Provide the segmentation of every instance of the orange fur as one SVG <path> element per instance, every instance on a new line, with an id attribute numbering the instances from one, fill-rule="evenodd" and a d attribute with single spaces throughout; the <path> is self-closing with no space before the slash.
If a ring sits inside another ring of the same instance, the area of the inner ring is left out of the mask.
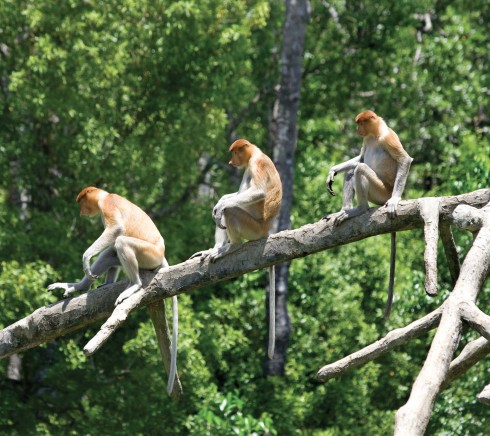
<path id="1" fill-rule="evenodd" d="M 282 198 L 282 185 L 279 174 L 272 160 L 255 145 L 244 139 L 239 139 L 229 147 L 229 151 L 232 152 L 232 158 L 229 163 L 238 168 L 246 167 L 251 177 L 250 186 L 254 188 L 258 188 L 264 191 L 265 195 L 264 200 L 250 206 L 245 209 L 254 216 L 260 219 L 263 224 L 263 236 L 269 231 L 272 220 L 276 217 L 280 210 Z M 248 176 L 246 171 L 244 178 Z"/>
<path id="2" fill-rule="evenodd" d="M 81 210 L 80 215 L 94 216 L 100 214 L 105 228 L 111 228 L 118 227 L 120 230 L 119 235 L 131 237 L 153 244 L 158 247 L 157 251 L 159 260 L 163 259 L 164 255 L 164 248 L 162 236 L 153 222 L 147 214 L 140 208 L 123 197 L 116 194 L 108 193 L 96 187 L 90 186 L 82 190 L 77 196 L 77 200 L 80 204 Z M 151 252 L 151 258 L 155 254 Z"/>
<path id="3" fill-rule="evenodd" d="M 411 159 L 403 147 L 397 134 L 390 128 L 386 124 L 382 118 L 372 111 L 368 110 L 358 114 L 355 120 L 358 126 L 358 134 L 364 138 L 363 144 L 364 158 L 366 162 L 375 172 L 387 190 L 390 197 L 393 191 L 399 162 L 405 159 Z M 370 195 L 370 200 L 378 204 L 383 204 L 384 202 L 375 201 Z M 380 193 L 383 189 L 378 189 Z M 380 148 L 385 152 L 377 149 Z"/>

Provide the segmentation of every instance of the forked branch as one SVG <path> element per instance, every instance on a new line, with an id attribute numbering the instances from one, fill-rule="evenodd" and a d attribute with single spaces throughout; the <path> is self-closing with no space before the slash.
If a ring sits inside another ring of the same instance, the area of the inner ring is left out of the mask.
<path id="1" fill-rule="evenodd" d="M 145 288 L 113 313 L 114 302 L 126 285 L 122 281 L 39 309 L 25 318 L 0 331 L 0 359 L 20 352 L 110 316 L 97 340 L 87 345 L 87 352 L 93 353 L 126 318 L 135 309 L 157 303 L 161 299 L 187 292 L 256 270 L 376 235 L 418 228 L 427 225 L 420 213 L 420 199 L 400 202 L 396 219 L 389 219 L 385 209 L 373 209 L 334 228 L 331 223 L 324 220 L 294 230 L 284 231 L 263 239 L 246 244 L 236 252 L 213 264 L 193 259 L 161 270 L 156 274 L 149 272 L 141 274 Z M 330 365 L 319 372 L 319 379 L 325 380 L 347 369 L 361 365 L 409 339 L 419 336 L 439 323 L 439 327 L 425 365 L 415 383 L 409 401 L 396 415 L 397 434 L 423 434 L 436 396 L 446 382 L 468 368 L 489 351 L 489 341 L 483 338 L 466 347 L 457 359 L 451 362 L 459 340 L 462 321 L 461 302 L 475 303 L 478 293 L 487 274 L 490 262 L 490 230 L 488 209 L 477 210 L 490 202 L 490 188 L 458 196 L 438 198 L 440 231 L 446 233 L 451 222 L 478 234 L 461 268 L 459 278 L 452 294 L 441 308 L 404 328 L 395 330 L 377 343 L 357 353 L 352 363 L 339 363 L 338 370 Z M 488 317 L 468 305 L 468 312 L 462 315 L 486 336 L 488 331 Z M 438 233 L 431 217 L 428 231 Z M 454 261 L 454 248 L 449 241 L 449 252 Z"/>

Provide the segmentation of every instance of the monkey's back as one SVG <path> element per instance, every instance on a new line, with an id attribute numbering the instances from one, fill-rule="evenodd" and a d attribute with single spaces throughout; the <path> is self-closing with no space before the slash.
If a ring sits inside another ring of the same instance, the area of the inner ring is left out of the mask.
<path id="1" fill-rule="evenodd" d="M 123 228 L 123 234 L 126 236 L 132 237 L 146 241 L 156 245 L 159 245 L 163 240 L 162 236 L 155 224 L 151 219 L 140 207 L 121 196 L 110 193 L 106 199 L 107 205 L 114 211 L 114 219 L 117 219 L 117 213 L 123 218 L 124 225 Z"/>
<path id="2" fill-rule="evenodd" d="M 282 185 L 279 173 L 271 159 L 265 154 L 263 152 L 257 161 L 257 169 L 262 176 L 265 182 L 264 191 L 265 189 L 265 195 L 263 211 L 263 218 L 265 222 L 269 222 L 277 216 L 280 210 L 282 199 Z"/>

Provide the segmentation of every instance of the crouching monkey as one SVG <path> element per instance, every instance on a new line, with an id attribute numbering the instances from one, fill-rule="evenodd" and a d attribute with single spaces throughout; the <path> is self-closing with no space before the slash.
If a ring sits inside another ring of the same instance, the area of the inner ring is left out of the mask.
<path id="1" fill-rule="evenodd" d="M 86 187 L 79 193 L 76 200 L 80 205 L 80 215 L 91 217 L 100 215 L 105 229 L 101 235 L 83 254 L 83 270 L 86 276 L 78 283 L 55 283 L 48 286 L 49 291 L 59 288 L 65 291 L 63 296 L 67 297 L 76 291 L 87 291 L 91 285 L 101 274 L 106 273 L 105 284 L 113 283 L 117 277 L 119 268 L 121 265 L 129 279 L 129 285 L 119 296 L 116 301 L 116 306 L 143 287 L 138 268 L 149 270 L 169 266 L 165 256 L 165 247 L 163 238 L 155 225 L 148 215 L 137 206 L 121 196 L 93 187 Z M 177 299 L 175 295 L 172 299 L 173 317 L 173 331 L 171 351 L 171 360 L 167 390 L 172 392 L 176 369 L 177 338 L 178 326 L 178 312 Z M 91 267 L 90 261 L 97 253 L 101 253 Z"/>
<path id="2" fill-rule="evenodd" d="M 245 168 L 245 172 L 241 183 L 238 192 L 225 195 L 220 199 L 213 209 L 212 215 L 216 223 L 215 242 L 215 248 L 196 253 L 192 257 L 200 256 L 202 260 L 209 256 L 211 263 L 238 249 L 244 240 L 254 241 L 268 235 L 274 219 L 280 211 L 282 196 L 282 186 L 279 174 L 271 159 L 256 146 L 245 139 L 239 139 L 232 144 L 229 149 L 232 154 L 230 164 L 238 168 Z M 269 335 L 268 357 L 272 358 L 274 354 L 275 340 L 275 287 L 274 266 L 270 266 Z"/>
<path id="3" fill-rule="evenodd" d="M 359 215 L 366 211 L 369 207 L 368 201 L 387 207 L 388 214 L 393 219 L 396 215 L 397 207 L 404 189 L 411 164 L 413 160 L 404 149 L 396 133 L 388 127 L 384 120 L 373 112 L 368 110 L 360 113 L 355 119 L 358 134 L 363 137 L 363 143 L 359 156 L 331 168 L 326 182 L 328 191 L 331 195 L 335 195 L 332 189 L 332 185 L 335 175 L 345 171 L 343 191 L 343 201 L 342 210 L 337 214 L 323 217 L 327 219 L 334 218 L 334 225 L 338 225 L 345 220 Z M 389 318 L 393 297 L 396 248 L 396 233 L 393 231 L 391 239 L 391 252 L 389 290 L 387 303 L 385 311 L 385 318 Z M 355 192 L 357 196 L 357 207 L 353 208 L 353 200 Z"/>

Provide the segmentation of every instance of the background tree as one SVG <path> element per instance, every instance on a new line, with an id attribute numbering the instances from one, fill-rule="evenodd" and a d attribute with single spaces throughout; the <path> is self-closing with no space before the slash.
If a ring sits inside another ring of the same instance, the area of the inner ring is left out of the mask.
<path id="1" fill-rule="evenodd" d="M 210 211 L 217 198 L 237 185 L 227 168 L 230 129 L 260 145 L 267 144 L 274 86 L 280 81 L 278 49 L 281 45 L 285 8 L 281 2 L 251 1 L 92 1 L 6 0 L 0 3 L 0 171 L 0 328 L 60 297 L 38 291 L 60 277 L 80 277 L 80 255 L 100 231 L 98 225 L 79 219 L 74 197 L 82 185 L 95 184 L 126 196 L 152 214 L 165 238 L 171 265 L 212 244 L 213 228 Z M 421 233 L 399 234 L 395 300 L 391 318 L 386 324 L 382 319 L 388 277 L 389 236 L 361 242 L 291 262 L 288 285 L 289 314 L 292 328 L 284 377 L 262 377 L 262 348 L 266 338 L 263 301 L 264 272 L 258 272 L 181 297 L 179 366 L 186 397 L 176 405 L 165 397 L 165 381 L 147 313 L 135 313 L 94 358 L 85 358 L 80 349 L 96 329 L 75 333 L 21 355 L 20 377 L 8 376 L 8 361 L 0 361 L 0 430 L 11 434 L 54 433 L 155 433 L 193 434 L 243 432 L 360 434 L 390 434 L 395 410 L 404 404 L 429 342 L 423 338 L 336 380 L 318 386 L 313 380 L 318 367 L 371 343 L 393 327 L 403 325 L 438 306 L 452 288 L 450 274 L 440 261 L 439 296 L 432 300 L 424 296 L 423 244 Z M 398 132 L 406 149 L 414 159 L 404 198 L 457 194 L 490 186 L 489 96 L 490 80 L 488 66 L 490 9 L 487 1 L 340 2 L 313 1 L 305 46 L 290 227 L 297 228 L 341 207 L 338 197 L 329 198 L 324 185 L 329 166 L 359 152 L 352 118 L 362 109 L 373 108 Z M 489 365 L 483 362 L 454 383 L 437 400 L 427 433 L 479 434 L 488 427 L 489 410 L 467 393 L 479 390 Z M 456 233 L 456 244 L 464 254 L 472 236 Z M 480 307 L 488 306 L 488 282 L 480 296 Z M 464 341 L 474 333 L 463 330 Z"/>
<path id="2" fill-rule="evenodd" d="M 297 115 L 299 108 L 301 88 L 302 64 L 304 53 L 304 42 L 310 11 L 309 1 L 287 1 L 286 3 L 285 17 L 283 31 L 283 45 L 281 59 L 281 80 L 274 105 L 270 127 L 270 140 L 273 146 L 274 154 L 274 161 L 280 174 L 283 187 L 283 197 L 281 209 L 274 231 L 278 231 L 290 229 L 291 221 L 291 211 L 293 199 L 295 159 L 297 136 Z M 265 360 L 265 374 L 270 375 L 283 375 L 286 363 L 286 355 L 290 332 L 290 321 L 287 306 L 287 294 L 290 263 L 284 263 L 276 266 L 276 345 L 274 358 Z"/>

